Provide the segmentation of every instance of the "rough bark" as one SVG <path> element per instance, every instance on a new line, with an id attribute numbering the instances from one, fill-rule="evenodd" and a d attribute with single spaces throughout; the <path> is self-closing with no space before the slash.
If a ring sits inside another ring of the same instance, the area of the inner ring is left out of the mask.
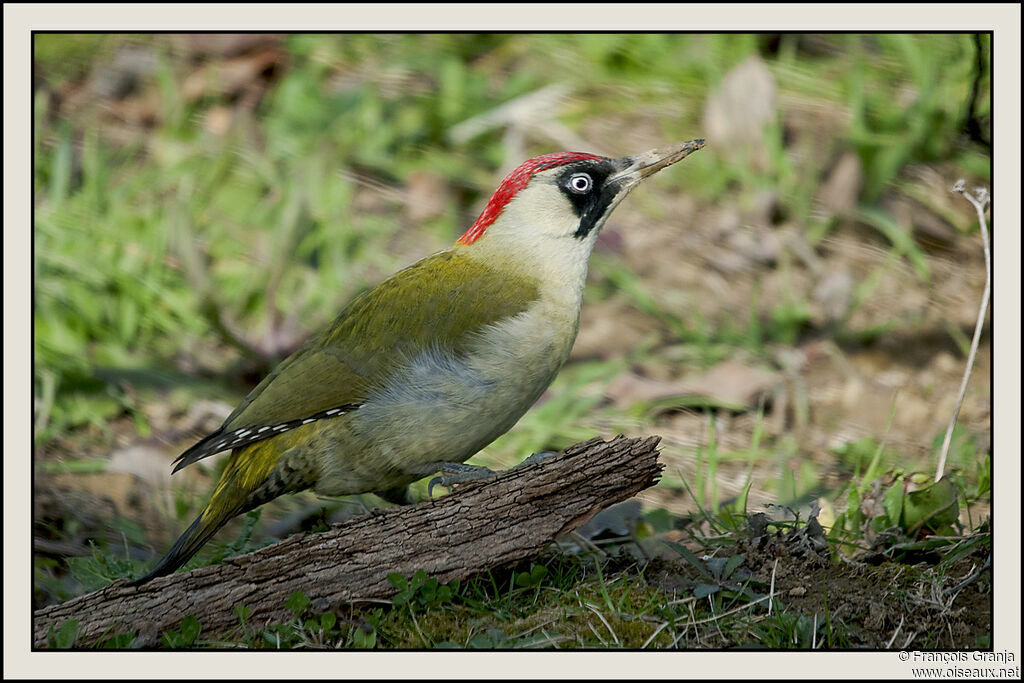
<path id="1" fill-rule="evenodd" d="M 656 448 L 660 437 L 630 438 L 620 436 L 606 443 L 599 438 L 577 444 L 556 455 L 458 488 L 449 495 L 412 506 L 385 508 L 335 526 L 327 532 L 294 535 L 280 542 L 220 564 L 160 578 L 136 588 L 126 587 L 122 579 L 104 589 L 34 612 L 34 646 L 46 647 L 48 633 L 70 620 L 77 620 L 77 647 L 92 647 L 118 633 L 134 633 L 142 646 L 157 646 L 162 632 L 179 628 L 185 616 L 197 617 L 205 634 L 225 633 L 240 625 L 233 608 L 243 604 L 252 611 L 246 622 L 249 630 L 293 618 L 285 603 L 294 591 L 303 591 L 311 600 L 311 609 L 318 612 L 369 599 L 387 599 L 397 592 L 386 578 L 392 571 L 408 576 L 421 569 L 442 583 L 492 569 L 511 566 L 537 556 L 553 539 L 582 525 L 595 513 L 654 484 L 661 469 Z"/>

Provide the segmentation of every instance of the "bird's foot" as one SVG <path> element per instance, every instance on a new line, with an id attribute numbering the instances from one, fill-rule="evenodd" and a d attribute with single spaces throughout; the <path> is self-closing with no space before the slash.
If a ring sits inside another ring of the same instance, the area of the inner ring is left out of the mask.
<path id="1" fill-rule="evenodd" d="M 547 450 L 547 451 L 536 452 L 529 456 L 512 469 L 526 465 L 538 463 L 554 455 L 557 455 L 558 451 Z"/>
<path id="2" fill-rule="evenodd" d="M 428 468 L 430 472 L 440 472 L 441 474 L 432 478 L 428 483 L 428 497 L 433 497 L 432 490 L 438 484 L 450 489 L 455 485 L 485 479 L 499 473 L 486 467 L 452 462 L 432 463 Z"/>
<path id="3" fill-rule="evenodd" d="M 423 473 L 441 472 L 441 474 L 432 478 L 428 483 L 428 497 L 432 497 L 432 489 L 438 484 L 450 489 L 454 486 L 465 483 L 486 479 L 500 473 L 485 467 L 453 462 L 441 462 L 431 464 L 425 467 Z M 512 468 L 513 469 L 530 464 L 534 464 L 556 454 L 556 451 L 542 451 L 531 455 Z"/>

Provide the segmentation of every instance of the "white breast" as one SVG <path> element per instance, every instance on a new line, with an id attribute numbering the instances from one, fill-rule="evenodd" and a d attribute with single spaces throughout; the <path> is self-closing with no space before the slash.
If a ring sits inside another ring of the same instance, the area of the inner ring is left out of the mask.
<path id="1" fill-rule="evenodd" d="M 389 386 L 371 394 L 355 415 L 362 433 L 375 435 L 381 457 L 407 468 L 423 463 L 443 461 L 462 462 L 509 429 L 547 388 L 568 356 L 577 330 L 578 310 L 571 313 L 549 303 L 539 301 L 527 311 L 485 329 L 465 357 L 457 358 L 447 351 L 431 348 L 410 359 Z"/>

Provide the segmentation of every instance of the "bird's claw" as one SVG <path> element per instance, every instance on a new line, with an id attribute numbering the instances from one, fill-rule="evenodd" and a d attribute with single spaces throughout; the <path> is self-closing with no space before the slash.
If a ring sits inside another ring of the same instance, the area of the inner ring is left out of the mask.
<path id="1" fill-rule="evenodd" d="M 432 478 L 428 483 L 428 497 L 433 498 L 432 491 L 434 486 L 439 484 L 450 489 L 455 485 L 485 479 L 498 473 L 486 467 L 469 465 L 461 463 L 442 463 L 439 468 L 441 474 Z"/>
<path id="2" fill-rule="evenodd" d="M 532 454 L 515 466 L 517 468 L 526 465 L 538 463 L 554 455 L 557 455 L 558 451 L 547 450 L 545 451 L 537 452 Z"/>
<path id="3" fill-rule="evenodd" d="M 499 473 L 486 467 L 457 463 L 442 462 L 432 465 L 433 470 L 442 472 L 437 476 L 433 477 L 428 483 L 428 497 L 433 498 L 432 492 L 435 485 L 441 485 L 450 489 L 454 486 L 473 481 L 478 481 L 493 476 Z M 513 469 L 526 465 L 536 463 L 556 454 L 556 451 L 542 451 L 531 455 L 517 465 Z"/>

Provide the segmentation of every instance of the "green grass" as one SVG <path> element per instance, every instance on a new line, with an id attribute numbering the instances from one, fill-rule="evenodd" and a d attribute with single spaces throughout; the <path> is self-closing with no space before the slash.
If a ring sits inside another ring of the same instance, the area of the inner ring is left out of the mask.
<path id="1" fill-rule="evenodd" d="M 802 55 L 798 37 L 785 37 L 774 52 L 764 52 L 765 39 L 746 35 L 649 35 L 424 35 L 289 36 L 289 63 L 252 116 L 242 114 L 225 136 L 214 135 L 201 124 L 217 96 L 186 100 L 181 86 L 181 66 L 159 37 L 152 41 L 158 58 L 153 87 L 159 100 L 156 128 L 124 144 L 105 137 L 98 110 L 56 112 L 45 88 L 37 91 L 35 157 L 35 387 L 50 409 L 36 430 L 43 442 L 86 422 L 103 423 L 115 410 L 132 409 L 119 378 L 103 377 L 100 367 L 118 371 L 167 369 L 176 357 L 212 343 L 232 343 L 216 318 L 229 319 L 246 332 L 242 348 L 249 351 L 286 318 L 295 336 L 326 322 L 351 295 L 404 264 L 389 249 L 395 239 L 415 239 L 423 248 L 410 250 L 407 259 L 441 248 L 460 232 L 467 213 L 494 184 L 495 168 L 505 162 L 498 130 L 457 146 L 447 137 L 452 125 L 552 83 L 566 84 L 576 95 L 563 112 L 570 128 L 603 117 L 653 119 L 667 139 L 698 135 L 702 128 L 700 104 L 729 67 L 760 51 L 779 83 L 780 97 L 798 97 L 849 113 L 849 123 L 831 140 L 836 149 L 854 149 L 865 163 L 864 220 L 890 239 L 895 257 L 908 259 L 923 279 L 929 272 L 903 228 L 873 204 L 909 164 L 960 160 L 964 154 L 958 131 L 973 78 L 974 46 L 970 36 L 828 36 L 833 53 Z M 778 150 L 767 173 L 720 159 L 711 147 L 688 161 L 687 193 L 711 201 L 740 188 L 740 199 L 767 188 L 780 192 L 786 214 L 815 228 L 811 199 L 823 172 L 820 152 L 800 165 Z M 370 213 L 354 206 L 354 174 L 385 186 L 400 184 L 416 171 L 438 174 L 457 190 L 439 216 L 397 237 L 402 207 L 385 199 Z M 708 361 L 725 356 L 750 329 L 716 330 L 661 306 L 637 277 L 608 258 L 595 265 L 628 299 L 664 323 L 680 341 L 703 348 Z M 141 43 L 135 36 L 37 36 L 36 61 L 43 84 L 58 89 L 124 43 Z M 801 300 L 780 303 L 760 339 L 790 343 L 806 316 Z M 331 85 L 333 78 L 356 68 L 367 76 L 344 87 Z M 978 112 L 987 116 L 989 104 L 982 88 Z M 781 151 L 782 128 L 768 131 Z M 84 398 L 97 415 L 73 406 Z"/>
<path id="2" fill-rule="evenodd" d="M 959 585 L 973 557 L 990 552 L 991 536 L 987 529 L 927 547 L 942 558 L 932 566 L 891 565 L 874 568 L 789 553 L 805 522 L 769 522 L 767 538 L 773 549 L 765 554 L 748 538 L 744 517 L 725 512 L 691 520 L 673 520 L 674 526 L 688 531 L 687 545 L 661 539 L 650 522 L 641 521 L 632 534 L 604 540 L 596 553 L 593 544 L 547 550 L 535 561 L 442 584 L 421 570 L 411 576 L 387 575 L 395 593 L 390 599 L 337 605 L 326 611 L 311 610 L 311 599 L 300 591 L 288 596 L 290 618 L 258 627 L 248 621 L 252 611 L 245 603 L 235 606 L 236 626 L 220 633 L 206 632 L 198 618 L 186 615 L 179 628 L 162 633 L 160 647 L 168 649 L 620 649 L 713 648 L 842 650 L 889 636 L 890 629 L 879 634 L 867 618 L 863 594 L 838 610 L 829 599 L 849 581 L 869 593 L 880 585 L 907 602 L 910 617 L 919 592 Z M 77 639 L 77 624 L 71 621 L 51 628 L 47 647 L 58 649 L 84 646 Z M 88 647 L 128 649 L 138 646 L 133 634 L 112 631 Z M 774 579 L 779 560 L 807 570 L 807 578 Z M 97 553 L 90 563 L 97 576 L 122 570 Z M 795 587 L 821 597 L 812 605 L 794 605 Z M 936 647 L 925 631 L 915 643 Z M 927 615 L 935 605 L 917 600 Z M 246 547 L 251 542 L 243 532 L 237 542 Z M 921 551 L 904 543 L 903 552 Z"/>

